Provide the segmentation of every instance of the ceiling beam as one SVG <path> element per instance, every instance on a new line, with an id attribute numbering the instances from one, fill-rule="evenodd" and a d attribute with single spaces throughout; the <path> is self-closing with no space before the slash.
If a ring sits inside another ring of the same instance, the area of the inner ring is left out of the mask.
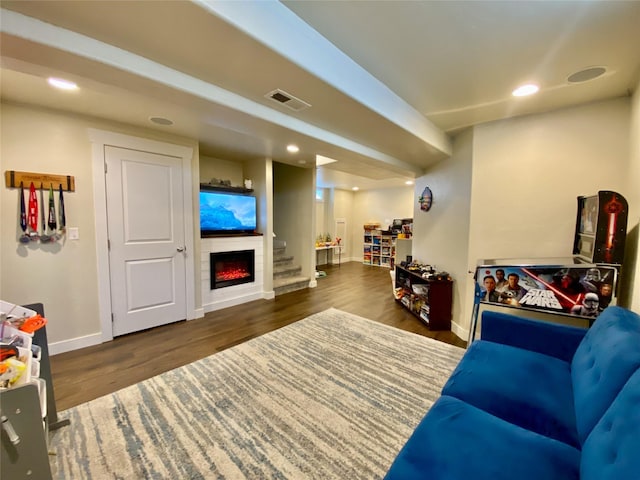
<path id="1" fill-rule="evenodd" d="M 0 26 L 2 33 L 11 36 L 60 50 L 155 82 L 170 88 L 243 113 L 262 120 L 372 159 L 378 162 L 418 175 L 422 173 L 421 168 L 367 146 L 275 110 L 217 86 L 125 50 L 72 31 L 5 9 L 0 9 L 2 20 Z M 92 79 L 98 81 L 102 79 Z"/>
<path id="2" fill-rule="evenodd" d="M 222 2 L 214 0 L 191 0 L 206 10 L 228 22 L 297 65 L 423 141 L 433 150 L 444 156 L 450 156 L 452 152 L 452 144 L 449 136 L 386 86 L 354 61 L 280 2 L 273 0 L 257 2 Z"/>

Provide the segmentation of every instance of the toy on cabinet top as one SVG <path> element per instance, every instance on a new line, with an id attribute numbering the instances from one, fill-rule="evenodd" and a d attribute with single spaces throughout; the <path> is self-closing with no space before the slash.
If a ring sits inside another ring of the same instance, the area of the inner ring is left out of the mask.
<path id="1" fill-rule="evenodd" d="M 393 219 L 392 225 L 390 227 L 392 234 L 398 235 L 398 238 L 411 238 L 413 223 L 413 218 L 406 218 L 402 219 Z"/>
<path id="2" fill-rule="evenodd" d="M 422 277 L 423 279 L 433 281 L 452 281 L 451 277 L 449 273 L 445 271 L 437 271 L 434 265 L 423 264 L 417 261 L 405 262 L 401 262 L 401 267 L 413 273 Z"/>

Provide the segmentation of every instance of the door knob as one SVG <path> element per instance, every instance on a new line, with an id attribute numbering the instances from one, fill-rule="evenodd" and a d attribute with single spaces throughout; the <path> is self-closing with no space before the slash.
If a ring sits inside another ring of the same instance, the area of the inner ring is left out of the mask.
<path id="1" fill-rule="evenodd" d="M 186 247 L 178 247 L 177 250 L 179 252 L 184 252 L 186 251 Z"/>

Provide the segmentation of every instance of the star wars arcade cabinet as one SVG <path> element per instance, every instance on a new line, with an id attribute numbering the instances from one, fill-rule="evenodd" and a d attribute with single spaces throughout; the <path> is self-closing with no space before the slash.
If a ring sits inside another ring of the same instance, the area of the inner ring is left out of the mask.
<path id="1" fill-rule="evenodd" d="M 572 257 L 560 258 L 502 259 L 480 260 L 475 272 L 475 298 L 468 343 L 479 337 L 481 328 L 477 325 L 480 311 L 484 309 L 509 309 L 508 313 L 526 312 L 527 317 L 589 328 L 601 310 L 616 303 L 619 274 L 622 266 L 626 236 L 628 205 L 623 195 L 610 191 L 599 191 L 596 196 L 578 197 L 578 204 Z"/>

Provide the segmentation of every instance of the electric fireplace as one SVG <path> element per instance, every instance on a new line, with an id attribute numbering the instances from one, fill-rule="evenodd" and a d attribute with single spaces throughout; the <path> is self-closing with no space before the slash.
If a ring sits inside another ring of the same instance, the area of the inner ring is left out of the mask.
<path id="1" fill-rule="evenodd" d="M 210 253 L 211 287 L 212 290 L 255 281 L 255 255 L 254 250 L 245 250 L 241 251 L 217 252 Z"/>

